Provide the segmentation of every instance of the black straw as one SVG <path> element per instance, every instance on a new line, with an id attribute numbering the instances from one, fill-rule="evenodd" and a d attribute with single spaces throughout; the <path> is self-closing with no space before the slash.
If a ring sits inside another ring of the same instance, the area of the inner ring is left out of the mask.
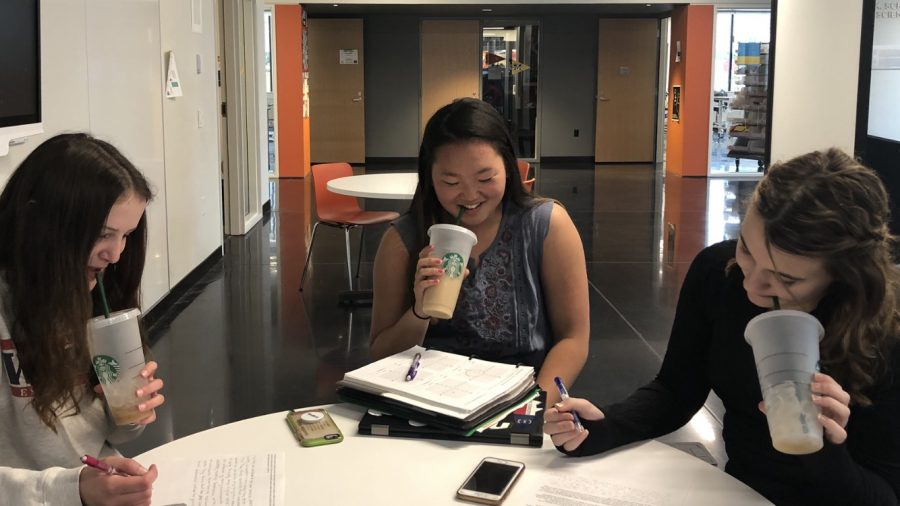
<path id="1" fill-rule="evenodd" d="M 780 305 L 779 300 L 777 296 L 773 296 L 772 298 L 773 304 L 773 309 L 778 310 L 780 310 Z"/>
<path id="2" fill-rule="evenodd" d="M 103 271 L 98 271 L 96 278 L 100 292 L 103 309 L 106 318 L 110 318 L 110 311 L 104 287 L 103 278 Z"/>
<path id="3" fill-rule="evenodd" d="M 461 206 L 459 206 L 459 210 L 455 220 L 455 225 L 459 226 L 460 223 L 463 215 L 466 209 L 465 207 Z"/>

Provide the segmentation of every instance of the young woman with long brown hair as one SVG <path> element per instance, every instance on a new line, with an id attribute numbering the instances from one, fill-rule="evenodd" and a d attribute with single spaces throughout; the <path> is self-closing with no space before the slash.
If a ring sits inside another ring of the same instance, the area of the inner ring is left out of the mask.
<path id="1" fill-rule="evenodd" d="M 894 237 L 890 234 L 888 198 L 877 175 L 837 149 L 807 154 L 773 166 L 754 191 L 738 239 L 713 245 L 699 253 L 684 280 L 666 355 L 656 379 L 623 401 L 600 409 L 584 399 L 570 399 L 547 411 L 544 428 L 561 451 L 575 455 L 588 455 L 674 431 L 690 420 L 713 390 L 724 403 L 723 437 L 729 460 L 724 469 L 777 504 L 810 504 L 897 505 L 900 494 L 900 274 L 893 260 Z M 810 313 L 821 321 L 826 331 L 820 345 L 820 371 L 810 379 L 814 403 L 820 408 L 825 437 L 824 448 L 810 455 L 787 455 L 772 448 L 752 350 L 743 337 L 748 320 L 780 305 L 780 309 L 794 309 Z M 587 430 L 579 432 L 574 429 L 572 410 L 578 413 Z"/>
<path id="2" fill-rule="evenodd" d="M 145 177 L 113 146 L 85 134 L 66 134 L 53 137 L 36 148 L 14 172 L 0 195 L 0 350 L 3 370 L 0 376 L 0 490 L 10 504 L 87 505 L 118 504 L 149 504 L 156 468 L 143 469 L 137 462 L 121 457 L 112 445 L 136 437 L 145 425 L 155 421 L 154 409 L 164 402 L 161 379 L 155 378 L 156 362 L 149 362 L 141 372 L 149 381 L 136 396 L 151 395 L 139 408 L 148 415 L 132 427 L 116 427 L 106 409 L 93 376 L 87 345 L 86 320 L 103 313 L 96 287 L 96 275 L 102 271 L 111 310 L 140 307 L 138 297 L 146 250 L 146 206 L 153 196 Z M 81 466 L 80 457 L 85 454 L 96 456 L 131 476 L 114 476 Z"/>

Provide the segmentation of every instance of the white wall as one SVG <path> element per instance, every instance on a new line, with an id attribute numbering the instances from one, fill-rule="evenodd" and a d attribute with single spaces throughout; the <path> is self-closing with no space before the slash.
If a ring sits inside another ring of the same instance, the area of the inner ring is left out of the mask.
<path id="1" fill-rule="evenodd" d="M 167 221 L 167 199 L 165 184 L 163 121 L 160 85 L 164 76 L 159 57 L 159 8 L 156 1 L 138 0 L 87 0 L 85 14 L 87 20 L 85 34 L 88 74 L 89 130 L 93 134 L 112 143 L 143 172 L 152 185 L 156 197 L 147 210 L 149 241 L 142 285 L 144 305 L 153 303 L 169 291 Z M 54 34 L 42 31 L 42 43 L 58 44 Z M 42 8 L 42 17 L 55 16 L 52 8 Z M 44 86 L 55 84 L 43 79 Z"/>
<path id="2" fill-rule="evenodd" d="M 202 0 L 202 33 L 193 33 L 191 26 L 191 2 L 187 0 L 159 0 L 161 37 L 161 60 L 164 70 L 166 52 L 174 50 L 184 95 L 174 99 L 163 99 L 163 108 L 165 147 L 165 189 L 168 210 L 169 276 L 170 285 L 177 283 L 222 244 L 223 228 L 221 221 L 222 194 L 220 185 L 218 139 L 218 105 L 216 85 L 216 49 L 213 0 Z M 197 56 L 201 61 L 199 74 L 197 68 Z"/>
<path id="3" fill-rule="evenodd" d="M 862 0 L 792 0 L 778 3 L 775 49 L 771 161 L 785 160 L 810 151 L 831 147 L 838 147 L 852 154 L 854 149 L 862 6 Z"/>
<path id="4" fill-rule="evenodd" d="M 265 46 L 264 15 L 265 5 L 262 0 L 253 0 L 255 32 L 255 48 L 257 65 L 259 70 L 256 74 L 257 78 L 257 103 L 258 121 L 256 122 L 258 139 L 258 170 L 260 174 L 259 185 L 260 196 L 259 201 L 260 209 L 269 199 L 268 159 L 267 106 L 266 81 L 264 69 L 265 61 Z"/>
<path id="5" fill-rule="evenodd" d="M 149 179 L 156 196 L 148 209 L 149 231 L 148 257 L 143 280 L 143 307 L 149 308 L 222 243 L 215 92 L 213 11 L 212 0 L 203 0 L 206 15 L 203 35 L 190 33 L 190 2 L 183 0 L 41 0 L 42 91 L 44 135 L 29 138 L 25 144 L 11 147 L 9 156 L 0 157 L 0 186 L 4 185 L 15 168 L 42 141 L 61 132 L 87 131 L 116 145 Z M 170 47 L 183 54 L 180 70 L 186 96 L 172 101 L 163 98 L 164 52 Z M 201 52 L 209 64 L 200 76 L 192 75 L 196 52 Z M 197 129 L 197 109 L 207 119 L 205 129 Z"/>

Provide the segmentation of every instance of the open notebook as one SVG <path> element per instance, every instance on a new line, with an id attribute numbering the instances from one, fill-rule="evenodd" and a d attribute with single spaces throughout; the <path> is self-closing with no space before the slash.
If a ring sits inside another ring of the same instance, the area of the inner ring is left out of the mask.
<path id="1" fill-rule="evenodd" d="M 528 366 L 497 363 L 415 346 L 407 350 L 346 373 L 339 386 L 374 395 L 421 410 L 461 420 L 470 420 L 507 405 L 535 388 L 534 369 Z M 417 375 L 412 381 L 406 381 L 406 376 L 416 352 L 421 353 L 421 357 Z"/>

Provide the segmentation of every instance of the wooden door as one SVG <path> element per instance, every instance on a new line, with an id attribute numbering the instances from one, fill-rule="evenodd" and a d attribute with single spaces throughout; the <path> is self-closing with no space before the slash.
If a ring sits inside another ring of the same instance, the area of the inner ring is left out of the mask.
<path id="1" fill-rule="evenodd" d="M 599 24 L 595 155 L 595 162 L 653 162 L 656 127 L 656 103 L 658 60 L 658 19 L 600 19 Z"/>
<path id="2" fill-rule="evenodd" d="M 428 120 L 439 108 L 458 98 L 469 97 L 480 97 L 480 79 L 481 75 L 480 42 L 481 30 L 479 20 L 423 20 L 421 27 L 421 100 L 420 139 Z"/>
<path id="3" fill-rule="evenodd" d="M 363 37 L 363 19 L 310 19 L 308 25 L 309 49 L 310 142 L 311 146 L 311 159 L 312 163 L 333 162 L 365 163 L 364 66 Z"/>

